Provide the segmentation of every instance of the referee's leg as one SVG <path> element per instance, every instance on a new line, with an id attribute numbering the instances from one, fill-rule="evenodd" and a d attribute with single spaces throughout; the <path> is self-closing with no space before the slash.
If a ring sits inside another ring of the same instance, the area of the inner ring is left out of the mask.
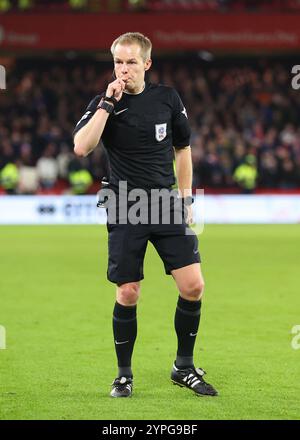
<path id="1" fill-rule="evenodd" d="M 113 313 L 113 328 L 115 347 L 118 363 L 118 377 L 132 377 L 131 361 L 134 345 L 136 339 L 137 333 L 136 305 L 140 294 L 140 281 L 135 282 L 130 282 L 117 285 L 116 297 L 116 301 Z"/>
<path id="2" fill-rule="evenodd" d="M 217 396 L 218 392 L 212 385 L 206 382 L 203 378 L 205 371 L 200 368 L 195 368 L 193 357 L 194 346 L 199 327 L 201 307 L 201 300 L 203 295 L 204 283 L 200 263 L 194 263 L 187 266 L 171 271 L 180 293 L 175 314 L 175 326 L 178 342 L 177 357 L 171 373 L 171 379 L 175 384 L 192 389 L 196 394 L 200 395 Z"/>
<path id="3" fill-rule="evenodd" d="M 193 354 L 194 350 L 195 342 L 198 331 L 200 320 L 202 298 L 204 289 L 204 281 L 200 263 L 195 263 L 178 269 L 172 270 L 171 273 L 177 285 L 179 292 L 179 296 L 175 316 L 175 328 L 177 336 L 178 345 L 177 350 L 177 354 L 175 363 L 178 368 L 186 368 L 194 366 Z"/>

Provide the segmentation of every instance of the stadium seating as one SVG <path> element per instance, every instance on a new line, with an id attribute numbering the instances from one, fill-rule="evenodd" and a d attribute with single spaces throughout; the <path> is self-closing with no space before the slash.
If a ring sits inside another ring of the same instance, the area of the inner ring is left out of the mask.
<path id="1" fill-rule="evenodd" d="M 235 169 L 245 162 L 248 154 L 255 156 L 258 175 L 254 191 L 277 189 L 290 191 L 300 188 L 300 93 L 291 87 L 291 66 L 297 62 L 286 58 L 246 59 L 237 58 L 206 61 L 194 55 L 178 58 L 156 59 L 147 79 L 156 82 L 161 82 L 173 86 L 178 90 L 187 109 L 192 129 L 191 139 L 194 168 L 194 187 L 203 187 L 212 191 L 239 192 L 245 189 L 241 183 L 234 178 Z M 2 94 L 0 105 L 0 171 L 9 163 L 15 163 L 20 169 L 19 192 L 63 192 L 70 184 L 70 172 L 87 169 L 96 183 L 88 191 L 96 187 L 102 176 L 107 176 L 108 172 L 105 151 L 98 147 L 88 158 L 78 159 L 73 154 L 72 130 L 82 115 L 89 101 L 111 81 L 111 63 L 101 63 L 88 59 L 72 61 L 19 60 L 10 69 L 8 77 L 8 93 Z M 39 178 L 38 188 L 32 167 L 36 167 Z M 28 182 L 24 184 L 24 171 Z M 51 169 L 49 181 L 49 164 Z"/>
<path id="2" fill-rule="evenodd" d="M 179 12 L 179 13 L 195 11 L 208 13 L 245 12 L 269 12 L 286 12 L 300 10 L 300 0 L 134 0 L 49 0 L 2 0 L 0 3 L 0 13 L 17 12 L 23 13 L 30 12 L 46 12 L 75 13 L 79 11 L 116 13 L 129 11 L 158 12 Z"/>

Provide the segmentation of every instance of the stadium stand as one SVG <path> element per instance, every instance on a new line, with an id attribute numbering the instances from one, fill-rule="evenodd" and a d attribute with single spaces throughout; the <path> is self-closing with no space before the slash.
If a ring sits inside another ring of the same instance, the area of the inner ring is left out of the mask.
<path id="1" fill-rule="evenodd" d="M 214 191 L 247 192 L 278 188 L 288 190 L 300 188 L 300 93 L 291 87 L 290 62 L 266 59 L 247 61 L 225 59 L 208 63 L 182 58 L 164 60 L 156 59 L 148 78 L 152 82 L 160 82 L 176 87 L 186 105 L 192 129 L 192 149 L 194 168 L 194 187 L 203 187 Z M 17 61 L 9 75 L 8 93 L 2 94 L 0 105 L 0 170 L 4 170 L 8 164 L 15 164 L 20 173 L 14 191 L 18 193 L 59 193 L 71 190 L 75 172 L 86 169 L 97 186 L 100 179 L 108 174 L 105 151 L 99 147 L 87 158 L 77 158 L 73 154 L 72 130 L 84 111 L 88 102 L 111 80 L 110 64 L 92 62 L 87 60 L 78 63 L 45 61 L 32 63 L 29 59 Z M 0 178 L 3 192 L 7 183 L 7 168 L 5 173 L 1 172 Z M 94 191 L 95 186 L 83 185 L 83 192 Z M 249 184 L 249 174 L 254 181 Z M 13 183 L 17 179 L 13 171 Z M 89 177 L 85 177 L 85 182 L 90 182 Z M 255 168 L 252 174 L 249 167 Z M 9 192 L 13 191 L 10 185 Z"/>
<path id="2" fill-rule="evenodd" d="M 300 10 L 300 0 L 0 0 L 0 13 L 15 12 L 56 12 L 66 13 L 79 11 L 92 12 L 102 12 L 117 13 L 129 11 L 176 12 L 182 13 L 185 11 L 189 12 L 194 11 L 209 13 L 246 12 L 258 13 L 267 12 L 287 12 Z"/>

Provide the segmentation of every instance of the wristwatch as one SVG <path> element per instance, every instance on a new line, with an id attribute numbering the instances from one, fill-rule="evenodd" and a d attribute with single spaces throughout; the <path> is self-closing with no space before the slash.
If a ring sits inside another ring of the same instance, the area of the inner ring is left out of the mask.
<path id="1" fill-rule="evenodd" d="M 186 196 L 188 197 L 184 197 L 183 200 L 185 205 L 189 206 L 193 204 L 194 202 L 194 198 L 191 196 Z"/>
<path id="2" fill-rule="evenodd" d="M 107 102 L 102 99 L 99 104 L 98 103 L 97 109 L 104 109 L 107 113 L 111 114 L 112 113 L 114 109 L 114 105 L 109 103 L 110 102 Z"/>
<path id="3" fill-rule="evenodd" d="M 118 102 L 118 100 L 113 96 L 110 97 L 106 96 L 102 99 L 105 101 L 110 102 L 115 106 Z"/>

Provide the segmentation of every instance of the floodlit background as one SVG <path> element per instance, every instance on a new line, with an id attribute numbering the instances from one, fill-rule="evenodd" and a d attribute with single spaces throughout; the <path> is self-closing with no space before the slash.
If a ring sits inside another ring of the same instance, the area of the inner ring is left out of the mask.
<path id="1" fill-rule="evenodd" d="M 299 317 L 300 122 L 300 2 L 296 0 L 161 0 L 72 0 L 68 1 L 0 0 L 0 229 L 0 419 L 279 419 L 300 419 L 299 358 L 300 354 Z M 204 189 L 204 231 L 199 237 L 206 287 L 200 333 L 195 350 L 195 362 L 208 372 L 207 380 L 215 385 L 221 395 L 216 399 L 202 399 L 171 384 L 169 377 L 176 350 L 176 342 L 173 321 L 178 293 L 171 278 L 164 275 L 163 265 L 150 244 L 147 251 L 141 301 L 138 306 L 139 331 L 133 360 L 135 387 L 133 400 L 119 402 L 109 398 L 110 385 L 116 374 L 116 363 L 112 337 L 111 320 L 115 287 L 106 280 L 107 240 L 105 212 L 96 208 L 96 195 L 102 177 L 109 175 L 105 150 L 99 146 L 88 158 L 77 158 L 73 153 L 72 132 L 90 100 L 112 80 L 111 41 L 126 31 L 141 31 L 153 41 L 153 66 L 148 74 L 148 80 L 175 86 L 186 107 L 192 130 L 191 142 L 194 168 L 193 190 Z"/>

